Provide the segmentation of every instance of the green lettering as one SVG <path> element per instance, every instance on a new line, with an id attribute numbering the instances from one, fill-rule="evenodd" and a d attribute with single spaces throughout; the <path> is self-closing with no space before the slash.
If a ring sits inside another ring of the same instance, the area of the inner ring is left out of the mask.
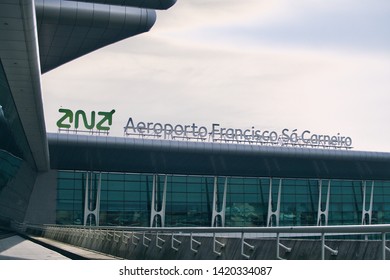
<path id="1" fill-rule="evenodd" d="M 97 130 L 102 130 L 106 131 L 110 130 L 110 128 L 109 126 L 113 125 L 112 124 L 113 115 L 115 112 L 114 108 L 111 112 L 98 112 L 98 116 L 99 115 L 104 117 L 98 122 L 96 126 Z M 103 125 L 106 121 L 108 122 L 108 126 L 103 126 Z"/>
<path id="2" fill-rule="evenodd" d="M 73 112 L 71 110 L 67 109 L 59 109 L 59 112 L 64 114 L 56 123 L 58 128 L 70 128 L 71 126 L 70 124 L 73 123 Z M 62 123 L 68 118 L 69 118 L 69 124 L 66 124 Z"/>

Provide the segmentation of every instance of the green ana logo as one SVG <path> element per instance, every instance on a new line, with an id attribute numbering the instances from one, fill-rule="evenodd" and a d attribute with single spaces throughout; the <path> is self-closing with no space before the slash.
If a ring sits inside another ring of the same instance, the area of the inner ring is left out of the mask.
<path id="1" fill-rule="evenodd" d="M 77 129 L 80 127 L 80 121 L 82 121 L 86 129 L 90 130 L 94 129 L 96 124 L 96 129 L 100 131 L 109 131 L 112 124 L 112 117 L 115 112 L 115 109 L 110 112 L 98 112 L 97 115 L 101 116 L 100 120 L 96 123 L 96 115 L 95 111 L 91 112 L 90 120 L 88 123 L 87 115 L 83 110 L 79 110 L 74 113 L 69 109 L 59 109 L 59 112 L 64 114 L 57 122 L 57 127 L 67 129 L 71 128 L 74 121 L 74 128 Z"/>

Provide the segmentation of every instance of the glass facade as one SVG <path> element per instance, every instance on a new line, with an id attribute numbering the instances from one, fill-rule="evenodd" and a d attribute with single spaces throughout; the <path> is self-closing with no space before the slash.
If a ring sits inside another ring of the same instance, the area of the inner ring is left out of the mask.
<path id="1" fill-rule="evenodd" d="M 0 62 L 0 136 L 0 150 L 4 150 L 16 157 L 20 158 L 27 162 L 32 166 L 35 166 L 35 162 L 32 155 L 27 139 L 24 133 L 24 130 L 17 111 L 8 83 L 4 70 Z"/>
<path id="2" fill-rule="evenodd" d="M 0 150 L 0 191 L 15 177 L 21 166 L 22 162 L 22 160 L 3 150 Z"/>
<path id="3" fill-rule="evenodd" d="M 318 210 L 325 211 L 328 203 L 327 225 L 362 224 L 363 210 L 370 210 L 371 193 L 373 189 L 372 199 L 371 224 L 390 223 L 390 181 L 372 181 L 260 178 L 226 177 L 140 174 L 116 173 L 92 173 L 87 181 L 87 172 L 75 171 L 59 171 L 57 191 L 57 224 L 82 224 L 84 220 L 86 183 L 92 183 L 88 197 L 98 198 L 98 183 L 101 187 L 100 195 L 99 226 L 150 226 L 153 192 L 155 190 L 156 211 L 161 211 L 164 192 L 164 187 L 166 183 L 165 226 L 169 227 L 182 226 L 188 227 L 197 226 L 212 226 L 213 209 L 218 213 L 224 210 L 225 226 L 238 227 L 266 227 L 270 217 L 269 212 L 279 212 L 279 226 L 302 226 L 317 225 Z M 225 185 L 226 189 L 225 208 L 223 206 Z M 366 223 L 371 223 L 367 216 Z M 328 186 L 330 191 L 328 200 Z M 95 201 L 91 210 L 95 207 Z"/>
<path id="4" fill-rule="evenodd" d="M 3 67 L 0 60 L 0 224 L 8 225 L 10 221 L 14 220 L 22 222 L 25 216 L 30 195 L 35 181 L 36 175 L 34 170 L 35 164 L 24 130 L 17 111 Z"/>

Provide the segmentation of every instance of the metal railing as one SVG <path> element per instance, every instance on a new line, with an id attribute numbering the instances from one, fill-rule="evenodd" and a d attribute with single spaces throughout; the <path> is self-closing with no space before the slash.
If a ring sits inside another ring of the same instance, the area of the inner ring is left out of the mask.
<path id="1" fill-rule="evenodd" d="M 118 227 L 96 226 L 74 226 L 52 225 L 34 225 L 24 224 L 19 227 L 25 231 L 29 229 L 35 229 L 44 232 L 60 232 L 66 235 L 87 237 L 118 242 L 121 238 L 123 243 L 127 244 L 129 239 L 135 245 L 142 244 L 146 247 L 150 246 L 152 242 L 152 235 L 156 236 L 155 246 L 159 248 L 167 241 L 163 238 L 171 235 L 171 248 L 177 252 L 182 242 L 175 237 L 182 235 L 189 236 L 190 240 L 190 250 L 196 254 L 203 243 L 195 237 L 206 236 L 213 238 L 213 252 L 220 256 L 222 248 L 226 245 L 221 241 L 217 239 L 225 236 L 222 234 L 234 234 L 240 238 L 241 242 L 241 255 L 249 260 L 248 250 L 254 250 L 254 246 L 249 243 L 245 235 L 252 234 L 267 234 L 275 238 L 276 254 L 276 259 L 282 259 L 280 256 L 280 247 L 290 253 L 293 249 L 282 244 L 280 238 L 280 234 L 289 235 L 287 238 L 299 234 L 303 234 L 310 237 L 314 235 L 319 237 L 321 241 L 321 259 L 325 259 L 325 252 L 328 251 L 333 255 L 337 255 L 339 250 L 333 249 L 326 245 L 326 235 L 330 235 L 334 234 L 347 236 L 352 235 L 380 235 L 381 241 L 381 259 L 386 260 L 386 251 L 390 252 L 390 248 L 386 246 L 386 234 L 390 232 L 390 224 L 372 225 L 353 225 L 331 226 L 306 226 L 278 227 Z"/>

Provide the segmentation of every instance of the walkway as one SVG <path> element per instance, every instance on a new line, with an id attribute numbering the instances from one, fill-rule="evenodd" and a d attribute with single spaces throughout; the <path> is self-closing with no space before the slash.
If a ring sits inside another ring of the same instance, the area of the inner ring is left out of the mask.
<path id="1" fill-rule="evenodd" d="M 0 260 L 114 260 L 119 258 L 93 251 L 52 240 L 40 237 L 32 237 L 32 236 L 24 238 L 11 232 L 0 229 Z"/>
<path id="2" fill-rule="evenodd" d="M 0 239 L 0 260 L 65 260 L 70 259 L 52 250 L 46 248 L 31 241 L 25 239 L 17 235 L 12 236 Z"/>

